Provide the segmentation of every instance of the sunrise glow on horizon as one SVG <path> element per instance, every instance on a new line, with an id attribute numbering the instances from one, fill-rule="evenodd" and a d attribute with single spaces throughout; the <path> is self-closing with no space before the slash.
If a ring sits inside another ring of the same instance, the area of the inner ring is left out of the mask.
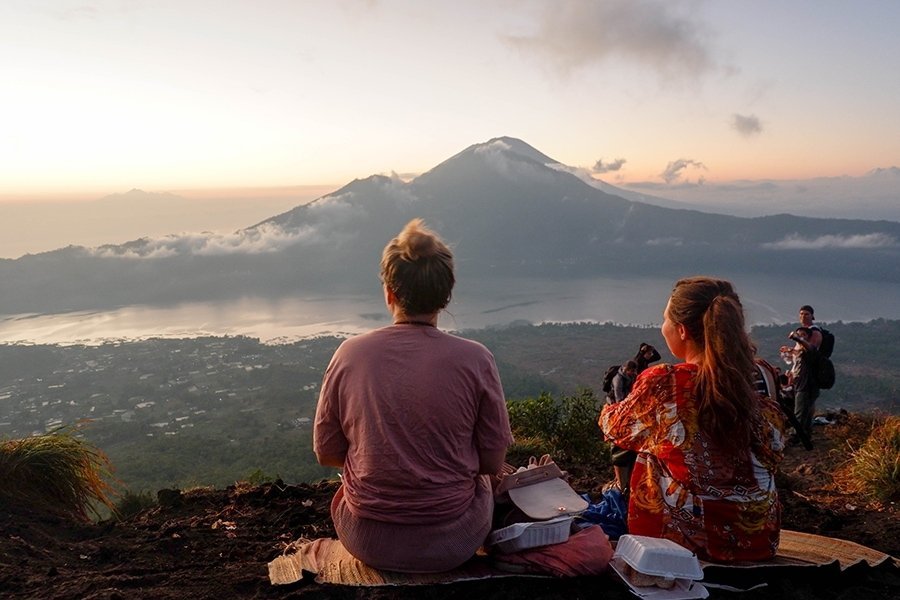
<path id="1" fill-rule="evenodd" d="M 594 170 L 594 176 L 614 184 L 649 182 L 666 185 L 743 180 L 862 176 L 874 169 L 900 166 L 900 82 L 899 3 L 864 1 L 856 3 L 615 0 L 554 2 L 501 0 L 428 3 L 382 0 L 236 2 L 186 1 L 7 2 L 0 6 L 0 64 L 4 89 L 0 128 L 0 201 L 97 196 L 138 188 L 157 192 L 317 186 L 327 190 L 376 173 L 406 176 L 426 171 L 472 144 L 500 136 L 517 137 L 564 164 Z"/>

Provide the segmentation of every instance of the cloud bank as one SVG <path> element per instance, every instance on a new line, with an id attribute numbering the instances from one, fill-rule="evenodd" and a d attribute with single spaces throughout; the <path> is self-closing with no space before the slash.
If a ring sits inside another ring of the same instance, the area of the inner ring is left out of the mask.
<path id="1" fill-rule="evenodd" d="M 185 233 L 157 238 L 146 238 L 120 246 L 104 246 L 88 250 L 91 255 L 104 258 L 139 259 L 159 259 L 187 255 L 208 256 L 242 254 L 260 254 L 277 252 L 295 244 L 315 239 L 314 230 L 310 227 L 303 227 L 295 229 L 286 229 L 274 224 L 265 223 L 256 227 L 225 234 L 204 232 L 200 233 Z"/>
<path id="2" fill-rule="evenodd" d="M 851 235 L 846 236 L 838 235 L 826 235 L 814 238 L 805 238 L 798 234 L 792 234 L 777 242 L 763 244 L 763 248 L 782 250 L 815 250 L 835 248 L 844 249 L 865 249 L 897 246 L 897 240 L 891 236 L 881 233 L 871 233 L 873 234 Z"/>

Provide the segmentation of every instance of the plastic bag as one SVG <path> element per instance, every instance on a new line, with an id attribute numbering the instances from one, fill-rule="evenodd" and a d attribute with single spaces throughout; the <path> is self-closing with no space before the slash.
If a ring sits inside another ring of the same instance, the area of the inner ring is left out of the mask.
<path id="1" fill-rule="evenodd" d="M 627 504 L 620 490 L 616 488 L 611 488 L 603 492 L 601 500 L 596 503 L 590 503 L 590 497 L 586 494 L 581 495 L 589 504 L 587 509 L 580 515 L 578 519 L 599 525 L 611 540 L 616 540 L 622 535 L 628 533 L 627 524 Z"/>

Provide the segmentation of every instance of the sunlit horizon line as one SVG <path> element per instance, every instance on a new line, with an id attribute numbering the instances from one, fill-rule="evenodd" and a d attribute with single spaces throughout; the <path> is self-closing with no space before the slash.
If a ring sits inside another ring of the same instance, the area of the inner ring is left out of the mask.
<path id="1" fill-rule="evenodd" d="M 114 186 L 105 186 L 80 190 L 58 191 L 54 190 L 21 192 L 15 191 L 0 191 L 0 203 L 14 204 L 19 203 L 42 202 L 50 203 L 57 202 L 68 203 L 97 201 L 111 196 L 124 195 L 134 190 L 150 194 L 169 194 L 196 201 L 262 198 L 283 198 L 300 195 L 306 197 L 311 195 L 322 196 L 338 189 L 347 183 L 336 184 L 312 184 L 257 186 L 227 186 L 159 188 L 146 186 L 142 187 L 119 188 Z"/>
<path id="2" fill-rule="evenodd" d="M 286 184 L 282 183 L 267 185 L 250 183 L 238 185 L 148 185 L 120 186 L 116 184 L 84 186 L 67 186 L 63 184 L 54 186 L 0 189 L 0 203 L 59 202 L 95 201 L 109 196 L 126 194 L 134 190 L 155 194 L 171 194 L 193 200 L 222 200 L 242 198 L 274 198 L 314 194 L 318 197 L 335 191 L 353 181 L 379 175 L 398 177 L 393 172 L 378 172 L 347 178 L 344 182 Z M 591 173 L 592 178 L 614 186 L 626 187 L 631 186 L 638 187 L 652 185 L 660 191 L 694 185 L 722 185 L 758 182 L 788 182 L 821 179 L 855 178 L 864 176 L 878 169 L 897 169 L 896 165 L 863 168 L 858 173 L 846 171 L 830 173 L 810 172 L 799 174 L 780 173 L 763 176 L 749 176 L 739 175 L 724 177 L 706 173 L 694 174 L 667 182 L 659 175 L 625 177 L 615 172 Z M 409 181 L 428 171 L 416 173 L 404 173 L 401 180 Z"/>

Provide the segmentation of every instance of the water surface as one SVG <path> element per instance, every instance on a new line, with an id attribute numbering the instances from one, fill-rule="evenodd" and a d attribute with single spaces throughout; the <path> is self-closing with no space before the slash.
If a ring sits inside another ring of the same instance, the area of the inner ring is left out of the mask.
<path id="1" fill-rule="evenodd" d="M 55 343 L 98 343 L 109 340 L 140 339 L 150 337 L 181 337 L 244 335 L 274 343 L 321 335 L 353 335 L 389 323 L 380 288 L 373 288 L 370 294 L 314 295 L 272 299 L 253 297 L 224 302 L 197 302 L 166 306 L 132 305 L 113 310 L 44 314 L 3 315 L 0 319 L 0 342 Z M 459 283 L 447 311 L 440 318 L 439 324 L 443 329 L 462 330 L 504 325 L 513 322 L 606 322 L 655 326 L 661 322 L 661 314 L 674 280 L 657 278 L 616 279 L 600 278 L 572 281 L 519 278 Z M 749 324 L 793 323 L 799 305 L 812 304 L 820 321 L 866 321 L 876 318 L 900 319 L 900 285 L 849 281 L 835 282 L 801 278 L 788 282 L 760 276 L 733 279 L 744 304 Z"/>

